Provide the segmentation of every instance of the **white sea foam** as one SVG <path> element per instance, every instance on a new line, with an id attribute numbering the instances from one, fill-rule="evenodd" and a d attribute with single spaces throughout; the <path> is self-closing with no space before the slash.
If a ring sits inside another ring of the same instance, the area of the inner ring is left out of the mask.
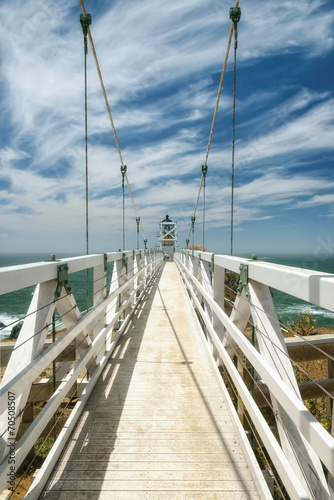
<path id="1" fill-rule="evenodd" d="M 3 339 L 7 338 L 10 334 L 12 330 L 12 329 L 20 320 L 18 317 L 6 314 L 7 313 L 0 313 L 0 323 L 4 323 L 5 327 L 0 329 L 0 340 Z"/>
<path id="2" fill-rule="evenodd" d="M 294 304 L 287 305 L 281 304 L 277 307 L 277 316 L 284 315 L 296 315 L 300 313 L 304 314 L 309 313 L 313 315 L 321 316 L 325 318 L 334 319 L 334 313 L 330 311 L 323 309 L 317 307 L 317 306 L 310 304 L 303 304 L 298 303 Z"/>

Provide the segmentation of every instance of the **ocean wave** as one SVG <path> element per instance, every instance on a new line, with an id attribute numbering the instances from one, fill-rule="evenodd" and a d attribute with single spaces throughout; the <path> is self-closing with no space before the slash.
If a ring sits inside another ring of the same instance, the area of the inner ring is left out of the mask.
<path id="1" fill-rule="evenodd" d="M 0 323 L 4 324 L 6 326 L 1 328 L 0 329 L 0 340 L 8 338 L 11 332 L 13 327 L 21 321 L 17 316 L 7 315 L 9 314 L 4 313 L 0 313 Z"/>
<path id="2" fill-rule="evenodd" d="M 291 304 L 287 305 L 281 304 L 276 306 L 276 311 L 278 316 L 283 315 L 293 315 L 301 313 L 304 314 L 309 313 L 313 315 L 334 319 L 334 313 L 330 311 L 323 309 L 317 307 L 317 306 L 310 304 L 311 305 L 305 304 L 301 304 L 297 303 L 295 304 Z"/>

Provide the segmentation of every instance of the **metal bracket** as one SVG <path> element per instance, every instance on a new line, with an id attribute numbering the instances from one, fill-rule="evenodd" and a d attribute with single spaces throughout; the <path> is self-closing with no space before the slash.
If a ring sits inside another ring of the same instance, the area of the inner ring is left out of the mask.
<path id="1" fill-rule="evenodd" d="M 55 294 L 57 298 L 59 298 L 61 294 L 62 288 L 64 287 L 67 293 L 71 293 L 71 288 L 68 281 L 68 272 L 69 268 L 68 264 L 61 264 L 57 266 L 57 282 L 58 280 L 57 288 Z"/>
<path id="2" fill-rule="evenodd" d="M 208 168 L 207 165 L 202 165 L 202 174 L 205 176 L 207 172 Z"/>
<path id="3" fill-rule="evenodd" d="M 214 258 L 215 254 L 213 253 L 211 257 L 211 271 L 214 271 Z"/>
<path id="4" fill-rule="evenodd" d="M 89 14 L 84 14 L 86 15 L 81 14 L 80 17 L 80 22 L 82 26 L 83 32 L 84 35 L 87 36 L 88 28 L 92 21 L 91 20 L 91 15 Z"/>
<path id="5" fill-rule="evenodd" d="M 126 268 L 126 272 L 127 270 L 128 261 L 125 253 L 121 254 L 123 255 L 122 258 L 122 267 L 125 266 Z"/>
<path id="6" fill-rule="evenodd" d="M 243 288 L 245 288 L 246 296 L 249 299 L 250 295 L 248 283 L 248 265 L 246 264 L 240 264 L 239 268 L 240 272 L 240 277 L 239 284 L 237 290 L 238 294 L 242 292 Z"/>
<path id="7" fill-rule="evenodd" d="M 81 14 L 80 17 L 80 22 L 83 30 L 84 40 L 84 46 L 85 54 L 89 53 L 88 52 L 87 41 L 87 35 L 89 26 L 91 23 L 91 15 L 89 14 L 84 14 L 86 15 Z"/>
<path id="8" fill-rule="evenodd" d="M 229 16 L 232 21 L 235 25 L 236 24 L 240 21 L 241 15 L 241 10 L 239 6 L 235 11 L 233 6 L 232 8 L 231 6 Z"/>
<path id="9" fill-rule="evenodd" d="M 104 253 L 104 272 L 107 273 L 108 261 L 108 257 L 107 253 Z"/>

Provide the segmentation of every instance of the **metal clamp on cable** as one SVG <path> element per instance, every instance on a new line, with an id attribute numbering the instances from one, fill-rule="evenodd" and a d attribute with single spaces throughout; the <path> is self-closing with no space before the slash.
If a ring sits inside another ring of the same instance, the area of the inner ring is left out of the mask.
<path id="1" fill-rule="evenodd" d="M 87 42 L 87 38 L 88 28 L 91 23 L 91 16 L 90 14 L 86 14 L 86 15 L 81 14 L 80 17 L 80 22 L 82 26 L 84 38 L 84 42 L 85 54 L 89 53 L 88 52 Z"/>

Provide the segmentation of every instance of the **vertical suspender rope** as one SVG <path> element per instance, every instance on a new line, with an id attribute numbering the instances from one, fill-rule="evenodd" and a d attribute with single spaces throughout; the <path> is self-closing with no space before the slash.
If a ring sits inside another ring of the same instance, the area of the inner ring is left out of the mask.
<path id="1" fill-rule="evenodd" d="M 99 64 L 97 57 L 95 48 L 92 37 L 89 27 L 88 28 L 88 37 L 90 42 L 91 48 L 99 78 L 101 87 L 105 101 L 106 106 L 110 121 L 115 141 L 121 164 L 123 168 L 125 167 L 122 156 L 117 136 L 115 127 L 113 121 L 109 104 L 101 72 Z M 125 178 L 136 216 L 137 218 L 138 216 L 136 207 L 129 183 L 127 174 L 125 172 Z M 83 0 L 79 0 L 83 16 L 86 16 L 86 14 Z M 141 222 L 139 222 L 139 226 L 141 230 L 144 239 L 145 249 L 147 245 L 147 241 L 142 227 Z M 87 17 L 91 17 L 87 13 Z"/>
<path id="2" fill-rule="evenodd" d="M 212 122 L 209 138 L 206 155 L 205 161 L 205 165 L 207 165 L 208 158 L 215 124 L 221 93 L 225 74 L 226 70 L 229 52 L 233 34 L 233 30 L 235 26 L 235 21 L 231 26 L 224 62 L 218 92 L 215 109 Z M 196 214 L 196 212 L 200 194 L 203 182 L 204 175 L 202 174 L 197 200 L 195 206 L 194 213 L 194 217 Z M 236 13 L 240 12 L 239 4 L 239 0 L 236 0 L 235 7 L 230 9 L 230 18 L 231 16 L 231 11 L 234 11 Z M 191 230 L 191 226 L 190 228 L 186 242 L 186 246 L 190 237 Z"/>
<path id="3" fill-rule="evenodd" d="M 124 186 L 125 188 L 124 182 L 124 178 L 126 174 L 127 167 L 126 165 L 122 166 L 124 165 L 121 166 L 122 180 L 122 196 L 123 214 L 123 252 L 125 249 L 125 197 Z"/>
<path id="4" fill-rule="evenodd" d="M 202 249 L 204 252 L 205 236 L 205 191 L 206 183 L 206 179 L 204 176 L 203 183 L 203 232 L 202 245 Z"/>
<path id="5" fill-rule="evenodd" d="M 82 26 L 84 38 L 84 68 L 85 102 L 85 166 L 86 188 L 86 254 L 89 255 L 89 243 L 88 208 L 89 203 L 88 198 L 89 193 L 88 190 L 88 136 L 87 103 L 87 55 L 88 51 L 87 42 L 87 37 L 88 27 L 91 23 L 91 18 L 90 14 L 80 14 L 80 22 Z M 87 313 L 89 308 L 89 271 L 87 267 L 86 280 L 86 305 Z"/>
<path id="6" fill-rule="evenodd" d="M 231 226 L 230 249 L 230 254 L 233 255 L 233 239 L 234 217 L 234 173 L 235 139 L 235 121 L 236 87 L 236 57 L 238 37 L 237 25 L 239 21 L 241 16 L 241 12 L 240 8 L 236 9 L 230 8 L 230 17 L 234 24 L 234 76 L 233 99 L 233 115 L 232 138 L 232 163 L 231 186 Z"/>
<path id="7" fill-rule="evenodd" d="M 136 217 L 137 229 L 137 249 L 139 249 L 139 231 L 140 217 Z"/>
<path id="8" fill-rule="evenodd" d="M 208 168 L 206 164 L 204 165 L 202 165 L 203 185 L 203 239 L 202 243 L 203 251 L 205 250 L 205 195 L 206 179 L 206 175 Z"/>

